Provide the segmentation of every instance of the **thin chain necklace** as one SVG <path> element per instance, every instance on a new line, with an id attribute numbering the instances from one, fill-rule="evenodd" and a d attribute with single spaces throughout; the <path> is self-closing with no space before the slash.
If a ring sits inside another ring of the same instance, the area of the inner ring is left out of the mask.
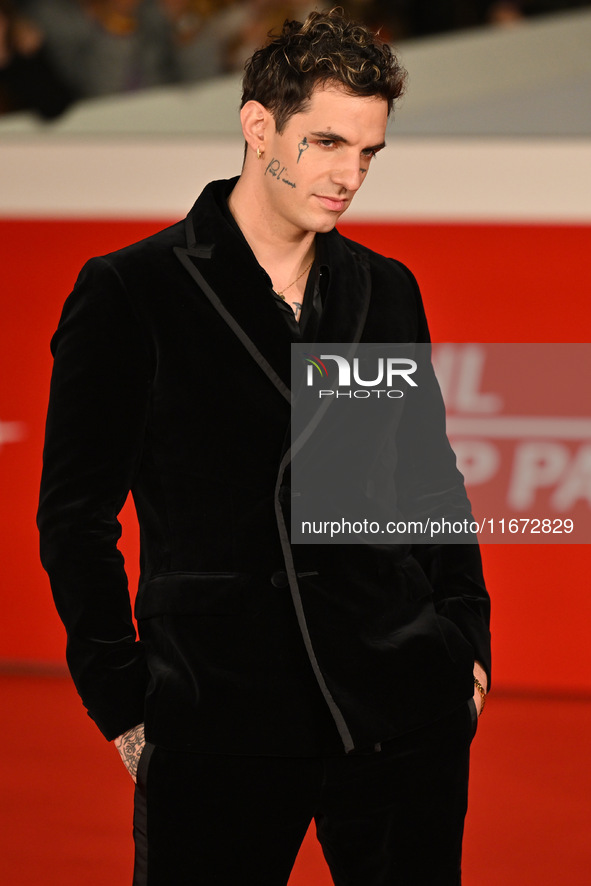
<path id="1" fill-rule="evenodd" d="M 283 290 L 279 291 L 273 290 L 276 295 L 285 300 L 284 294 L 283 293 L 297 283 L 310 269 L 313 263 L 314 259 L 310 262 L 307 266 L 296 279 L 286 286 Z"/>

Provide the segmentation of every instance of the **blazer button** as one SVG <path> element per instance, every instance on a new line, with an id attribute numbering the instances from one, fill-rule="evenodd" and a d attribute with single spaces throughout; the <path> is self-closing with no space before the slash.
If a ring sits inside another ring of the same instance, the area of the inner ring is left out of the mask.
<path id="1" fill-rule="evenodd" d="M 287 574 L 283 571 L 276 571 L 271 577 L 271 584 L 276 588 L 283 588 L 287 587 L 289 583 Z"/>

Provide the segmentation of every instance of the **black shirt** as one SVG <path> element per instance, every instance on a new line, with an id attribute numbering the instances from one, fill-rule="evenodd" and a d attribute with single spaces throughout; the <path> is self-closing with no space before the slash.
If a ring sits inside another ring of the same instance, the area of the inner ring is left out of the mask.
<path id="1" fill-rule="evenodd" d="M 274 299 L 291 331 L 294 341 L 314 341 L 316 336 L 327 290 L 329 281 L 329 267 L 327 263 L 326 251 L 323 247 L 322 235 L 316 235 L 316 255 L 308 276 L 304 296 L 300 321 L 297 320 L 291 305 L 281 298 L 273 289 L 271 278 L 267 275 L 269 286 L 269 297 Z M 231 212 L 226 200 L 221 207 L 224 216 L 236 233 L 245 240 L 244 235 Z"/>

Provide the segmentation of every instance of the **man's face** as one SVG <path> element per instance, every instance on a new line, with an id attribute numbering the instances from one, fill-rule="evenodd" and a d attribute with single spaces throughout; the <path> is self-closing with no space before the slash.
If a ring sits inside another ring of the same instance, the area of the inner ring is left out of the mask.
<path id="1" fill-rule="evenodd" d="M 291 116 L 280 135 L 275 131 L 273 123 L 265 138 L 265 151 L 260 163 L 264 164 L 262 197 L 268 220 L 281 233 L 289 237 L 297 236 L 302 232 L 329 232 L 347 208 L 366 177 L 373 157 L 384 145 L 388 103 L 382 98 L 353 96 L 334 86 L 314 90 L 308 109 Z"/>

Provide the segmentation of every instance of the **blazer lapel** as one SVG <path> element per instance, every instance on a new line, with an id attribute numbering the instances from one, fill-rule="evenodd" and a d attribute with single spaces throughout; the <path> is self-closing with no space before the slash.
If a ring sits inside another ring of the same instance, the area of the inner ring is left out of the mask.
<path id="1" fill-rule="evenodd" d="M 208 185 L 187 217 L 185 224 L 188 246 L 174 248 L 176 256 L 204 295 L 238 338 L 269 380 L 287 401 L 291 403 L 290 378 L 290 345 L 293 340 L 291 333 L 274 300 L 269 277 L 256 260 L 252 251 L 244 239 L 224 216 L 217 204 L 221 187 L 226 185 L 230 191 L 229 182 L 215 182 Z M 217 186 L 218 194 L 213 193 Z"/>
<path id="2" fill-rule="evenodd" d="M 322 238 L 317 251 L 322 261 L 328 264 L 330 272 L 329 284 L 315 340 L 318 344 L 341 343 L 347 346 L 343 355 L 352 359 L 363 333 L 369 308 L 371 291 L 371 277 L 368 263 L 360 252 L 355 251 L 348 246 L 346 240 L 335 230 L 325 235 L 316 235 Z M 322 398 L 308 413 L 297 434 L 292 440 L 287 460 L 294 458 L 305 446 L 311 436 L 315 433 L 334 400 L 330 398 Z M 298 394 L 303 392 L 301 386 L 294 391 L 294 401 L 298 404 Z"/>
<path id="3" fill-rule="evenodd" d="M 325 250 L 330 269 L 330 282 L 316 336 L 318 342 L 328 342 L 357 343 L 361 338 L 369 309 L 371 290 L 371 278 L 368 264 L 362 254 L 349 248 L 346 240 L 335 230 L 323 236 L 323 251 Z"/>
<path id="4" fill-rule="evenodd" d="M 270 279 L 258 263 L 246 241 L 225 216 L 221 206 L 233 187 L 234 180 L 209 183 L 185 220 L 186 247 L 174 247 L 176 256 L 208 300 L 286 401 L 291 402 L 291 344 L 294 339 L 272 296 Z M 371 286 L 369 269 L 362 255 L 349 247 L 346 240 L 334 230 L 322 236 L 322 249 L 330 266 L 330 281 L 315 341 L 357 343 L 361 338 L 369 306 Z"/>

